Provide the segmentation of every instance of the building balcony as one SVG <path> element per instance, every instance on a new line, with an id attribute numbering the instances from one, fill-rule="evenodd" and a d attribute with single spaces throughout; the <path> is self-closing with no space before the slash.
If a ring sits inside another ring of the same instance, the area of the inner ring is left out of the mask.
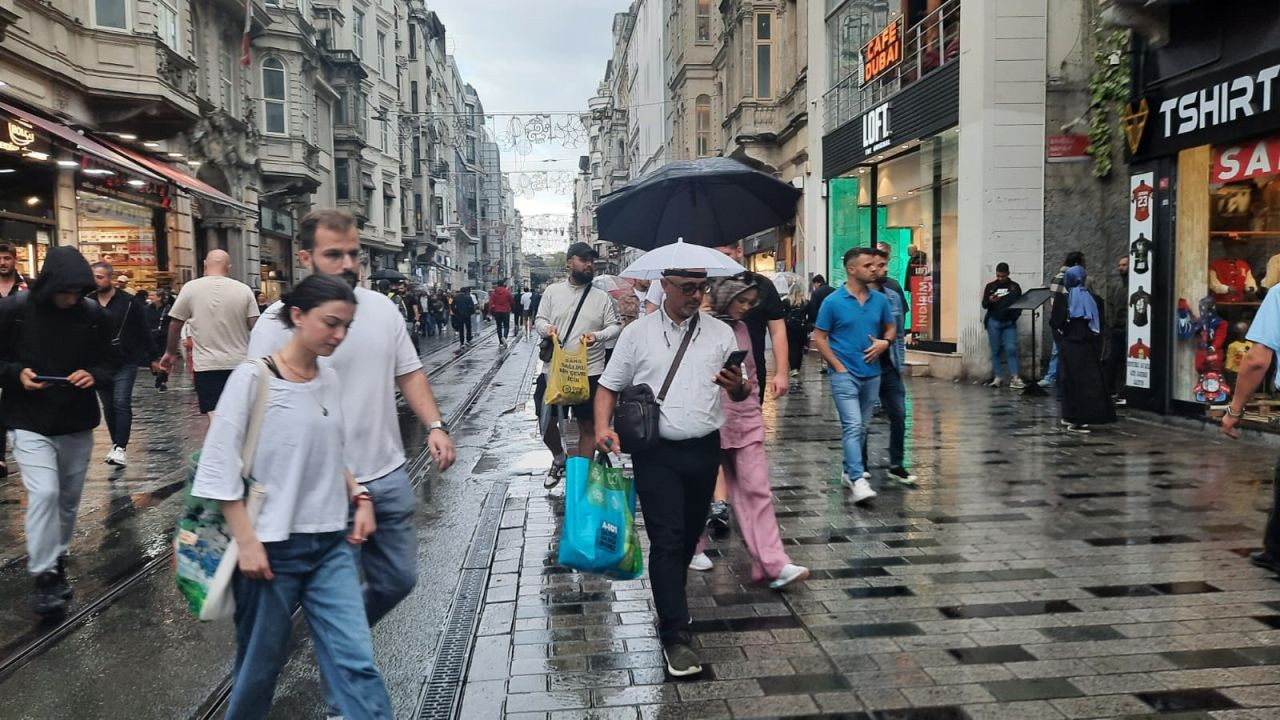
<path id="1" fill-rule="evenodd" d="M 902 34 L 902 57 L 900 62 L 864 83 L 862 66 L 837 82 L 825 95 L 824 132 L 828 134 L 944 66 L 960 60 L 960 41 L 961 0 L 949 0 Z"/>

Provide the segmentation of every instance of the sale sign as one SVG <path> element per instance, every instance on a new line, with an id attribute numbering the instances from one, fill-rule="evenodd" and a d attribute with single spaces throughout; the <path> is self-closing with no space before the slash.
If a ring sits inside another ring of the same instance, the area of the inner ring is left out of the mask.
<path id="1" fill-rule="evenodd" d="M 1280 174 L 1280 138 L 1269 138 L 1239 145 L 1215 148 L 1210 182 L 1221 184 Z"/>

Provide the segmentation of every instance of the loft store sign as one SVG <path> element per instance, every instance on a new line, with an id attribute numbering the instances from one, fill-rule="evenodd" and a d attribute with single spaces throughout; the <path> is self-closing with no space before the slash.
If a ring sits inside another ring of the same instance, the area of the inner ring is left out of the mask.
<path id="1" fill-rule="evenodd" d="M 890 106 L 888 102 L 867 112 L 863 117 L 863 149 L 865 154 L 869 155 L 888 148 L 892 143 L 892 132 L 890 124 Z"/>
<path id="2" fill-rule="evenodd" d="M 1165 100 L 1159 106 L 1163 138 L 1168 139 L 1232 123 L 1269 112 L 1280 103 L 1280 98 L 1276 97 L 1276 81 L 1280 76 L 1280 63 L 1253 73 L 1243 75 Z"/>
<path id="3" fill-rule="evenodd" d="M 1238 145 L 1215 148 L 1211 182 L 1221 184 L 1280 174 L 1280 137 L 1274 137 Z"/>

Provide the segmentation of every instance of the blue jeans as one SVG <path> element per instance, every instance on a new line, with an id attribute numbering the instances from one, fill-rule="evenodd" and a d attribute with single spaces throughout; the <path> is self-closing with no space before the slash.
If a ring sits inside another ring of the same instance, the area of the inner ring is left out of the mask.
<path id="1" fill-rule="evenodd" d="M 227 720 L 267 718 L 279 673 L 287 659 L 292 628 L 291 614 L 300 604 L 307 619 L 321 673 L 338 708 L 348 720 L 393 718 L 390 700 L 381 673 L 374 664 L 370 629 L 364 618 L 355 559 L 342 531 L 311 534 L 294 534 L 284 541 L 264 543 L 273 576 L 273 580 L 252 580 L 237 572 L 233 580 L 236 605 L 235 617 L 237 649 L 232 693 L 226 715 Z"/>
<path id="2" fill-rule="evenodd" d="M 906 417 L 905 396 L 905 385 L 899 372 L 895 369 L 882 365 L 878 401 L 888 419 L 890 432 L 889 452 L 890 468 L 905 466 L 905 421 Z M 865 441 L 862 450 L 862 457 L 864 468 L 868 467 L 868 451 Z"/>
<path id="3" fill-rule="evenodd" d="M 417 501 L 404 465 L 386 475 L 364 484 L 373 496 L 377 529 L 357 551 L 357 557 L 364 579 L 364 602 L 369 626 L 374 625 L 412 592 L 417 580 L 417 562 L 418 538 L 413 519 Z"/>
<path id="4" fill-rule="evenodd" d="M 855 377 L 850 372 L 838 373 L 832 370 L 828 375 L 838 415 L 842 426 L 843 460 L 844 469 L 851 480 L 860 479 L 865 469 L 862 452 L 865 443 L 867 428 L 866 421 L 870 418 L 874 404 L 879 394 L 881 376 L 863 378 Z"/>
<path id="5" fill-rule="evenodd" d="M 139 368 L 127 362 L 125 366 L 120 368 L 114 373 L 111 386 L 102 386 L 97 388 L 109 434 L 113 445 L 125 448 L 129 443 L 133 418 L 132 403 L 132 395 Z"/>
<path id="6" fill-rule="evenodd" d="M 1058 373 L 1059 351 L 1056 341 L 1053 340 L 1051 356 L 1047 372 L 1043 380 L 1051 384 L 1056 384 Z"/>
<path id="7" fill-rule="evenodd" d="M 1005 363 L 1011 376 L 1019 376 L 1017 337 L 1017 321 L 1002 321 L 990 318 L 986 322 L 991 353 L 993 377 L 997 379 L 1001 378 L 1001 350 L 1003 349 Z"/>

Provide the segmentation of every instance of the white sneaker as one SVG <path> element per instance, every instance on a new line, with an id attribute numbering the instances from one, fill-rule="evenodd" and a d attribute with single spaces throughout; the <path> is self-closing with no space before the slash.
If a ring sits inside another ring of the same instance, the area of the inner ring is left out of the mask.
<path id="1" fill-rule="evenodd" d="M 120 467 L 124 467 L 127 465 L 126 458 L 125 449 L 118 446 L 113 446 L 111 450 L 104 461 L 108 464 Z"/>
<path id="2" fill-rule="evenodd" d="M 859 504 L 877 497 L 878 493 L 872 488 L 866 479 L 860 479 L 851 484 L 851 488 L 853 503 Z"/>
<path id="3" fill-rule="evenodd" d="M 798 369 L 793 369 L 791 370 L 790 371 L 790 377 L 794 378 L 799 376 L 800 373 Z"/>
<path id="4" fill-rule="evenodd" d="M 1011 379 L 1009 386 L 1012 389 L 1017 390 L 1024 389 L 1026 386 L 1024 381 L 1019 377 L 1016 376 Z"/>
<path id="5" fill-rule="evenodd" d="M 872 476 L 870 472 L 865 470 L 864 471 L 861 476 L 863 480 L 870 480 Z"/>
<path id="6" fill-rule="evenodd" d="M 988 387 L 997 388 L 1001 387 L 1001 382 L 1000 378 L 996 377 L 991 382 L 987 384 Z"/>
<path id="7" fill-rule="evenodd" d="M 792 583 L 806 580 L 810 574 L 808 568 L 789 563 L 783 569 L 777 578 L 770 583 L 770 589 L 780 589 Z"/>
<path id="8" fill-rule="evenodd" d="M 694 556 L 689 564 L 689 569 L 702 572 L 708 571 L 713 568 L 713 564 L 709 557 L 704 553 L 699 553 Z"/>

